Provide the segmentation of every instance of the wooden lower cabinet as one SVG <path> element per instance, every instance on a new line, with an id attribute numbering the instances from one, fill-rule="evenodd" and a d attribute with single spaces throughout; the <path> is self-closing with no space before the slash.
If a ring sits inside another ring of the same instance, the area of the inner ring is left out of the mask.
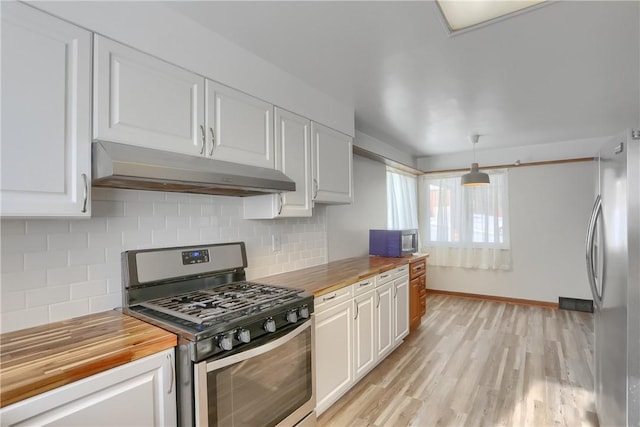
<path id="1" fill-rule="evenodd" d="M 25 426 L 29 425 L 52 426 L 123 426 L 127 425 L 144 426 L 175 426 L 177 422 L 176 409 L 176 388 L 174 364 L 174 348 L 126 364 L 35 396 L 0 409 L 1 426 Z"/>
<path id="2" fill-rule="evenodd" d="M 410 261 L 410 292 L 409 302 L 410 312 L 409 317 L 410 327 L 410 331 L 413 331 L 419 327 L 421 323 L 421 319 L 426 313 L 426 269 L 427 267 L 426 258 L 422 258 Z"/>

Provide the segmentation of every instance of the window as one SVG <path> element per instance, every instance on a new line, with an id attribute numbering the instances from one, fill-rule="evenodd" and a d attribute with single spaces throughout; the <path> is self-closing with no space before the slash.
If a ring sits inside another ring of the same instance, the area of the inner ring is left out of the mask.
<path id="1" fill-rule="evenodd" d="M 487 186 L 471 187 L 464 187 L 459 183 L 462 173 L 450 174 L 426 175 L 422 176 L 420 185 L 421 207 L 420 217 L 422 250 L 431 254 L 429 263 L 434 265 L 490 269 L 509 269 L 511 264 L 509 245 L 508 190 L 507 170 L 496 170 L 487 172 L 490 176 L 491 184 Z"/>
<path id="2" fill-rule="evenodd" d="M 387 227 L 390 229 L 418 229 L 417 177 L 392 168 L 387 167 Z"/>

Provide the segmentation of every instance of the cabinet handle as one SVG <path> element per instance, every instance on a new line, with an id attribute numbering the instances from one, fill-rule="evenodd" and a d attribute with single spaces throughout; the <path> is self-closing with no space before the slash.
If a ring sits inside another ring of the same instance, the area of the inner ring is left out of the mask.
<path id="1" fill-rule="evenodd" d="M 381 275 L 380 277 L 381 279 L 385 279 L 385 278 L 389 277 L 388 273 L 387 275 Z"/>
<path id="2" fill-rule="evenodd" d="M 202 136 L 202 146 L 200 152 L 201 155 L 204 154 L 205 150 L 206 142 L 206 137 L 205 130 L 203 125 L 200 125 L 201 132 Z"/>
<path id="3" fill-rule="evenodd" d="M 326 301 L 332 300 L 333 299 L 337 297 L 337 294 L 335 294 L 329 297 L 323 297 L 323 302 Z"/>
<path id="4" fill-rule="evenodd" d="M 282 213 L 283 205 L 283 198 L 282 193 L 279 193 L 279 205 L 278 216 Z"/>
<path id="5" fill-rule="evenodd" d="M 313 199 L 315 200 L 317 197 L 318 192 L 319 188 L 318 182 L 317 179 L 314 178 L 313 180 L 314 184 L 314 194 Z"/>
<path id="6" fill-rule="evenodd" d="M 394 299 L 396 299 L 397 295 L 397 293 L 398 287 L 394 285 Z"/>
<path id="7" fill-rule="evenodd" d="M 167 394 L 171 394 L 172 393 L 175 375 L 175 368 L 174 364 L 172 360 L 171 354 L 167 354 L 167 359 L 168 359 L 171 370 L 171 375 L 169 387 Z"/>
<path id="8" fill-rule="evenodd" d="M 87 211 L 88 195 L 88 181 L 87 174 L 84 173 L 80 176 L 82 176 L 83 182 L 83 189 L 84 187 L 83 194 L 83 203 L 81 211 L 81 213 L 86 213 Z"/>
<path id="9" fill-rule="evenodd" d="M 376 303 L 376 308 L 378 308 L 380 304 L 380 296 L 379 291 L 376 290 L 376 294 L 378 298 L 377 305 Z"/>
<path id="10" fill-rule="evenodd" d="M 211 136 L 211 148 L 209 152 L 209 156 L 212 156 L 213 154 L 214 149 L 215 145 L 215 134 L 211 126 L 209 129 Z"/>
<path id="11" fill-rule="evenodd" d="M 360 283 L 359 287 L 360 286 L 361 287 L 370 285 L 370 282 L 363 282 L 365 283 Z"/>
<path id="12" fill-rule="evenodd" d="M 357 301 L 355 301 L 356 309 L 356 313 L 354 319 L 355 321 L 358 317 L 359 313 L 359 306 Z"/>

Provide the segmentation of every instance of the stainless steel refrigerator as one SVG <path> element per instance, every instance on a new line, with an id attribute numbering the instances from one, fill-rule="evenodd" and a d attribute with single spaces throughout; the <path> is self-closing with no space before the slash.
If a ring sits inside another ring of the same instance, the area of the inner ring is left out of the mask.
<path id="1" fill-rule="evenodd" d="M 595 356 L 595 387 L 597 412 L 601 426 L 640 426 L 640 131 L 629 130 L 612 138 L 600 151 L 597 160 L 597 174 L 596 197 L 587 233 L 586 251 L 587 259 L 587 271 L 594 302 Z"/>

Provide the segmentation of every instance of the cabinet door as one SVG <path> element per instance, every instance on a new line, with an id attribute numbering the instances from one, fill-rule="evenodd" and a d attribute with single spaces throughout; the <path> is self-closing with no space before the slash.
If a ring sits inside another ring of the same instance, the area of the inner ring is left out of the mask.
<path id="1" fill-rule="evenodd" d="M 312 123 L 312 161 L 314 193 L 313 202 L 336 203 L 352 203 L 353 199 L 352 186 L 352 138 L 320 124 Z"/>
<path id="2" fill-rule="evenodd" d="M 403 276 L 403 277 L 394 281 L 394 332 L 394 346 L 399 345 L 409 332 L 409 281 L 408 276 Z"/>
<path id="3" fill-rule="evenodd" d="M 103 37 L 95 36 L 94 73 L 94 139 L 124 143 L 195 155 L 204 154 L 205 149 L 204 128 L 204 78 L 195 74 L 146 54 Z"/>
<path id="4" fill-rule="evenodd" d="M 177 425 L 173 348 L 61 387 L 6 407 L 1 410 L 2 425 L 15 426 L 31 425 L 64 426 L 173 426 Z"/>
<path id="5" fill-rule="evenodd" d="M 354 381 L 353 362 L 352 330 L 353 326 L 353 300 L 351 299 L 316 314 L 316 327 L 315 331 L 316 349 L 316 411 L 318 415 L 322 413 L 351 387 Z"/>
<path id="6" fill-rule="evenodd" d="M 90 108 L 91 36 L 89 32 L 20 3 L 12 2 L 1 2 L 1 55 L 2 59 L 1 88 L 1 179 L 0 196 L 2 200 L 1 216 L 89 216 L 90 184 Z"/>
<path id="7" fill-rule="evenodd" d="M 376 333 L 376 295 L 373 289 L 358 296 L 354 300 L 355 305 L 354 326 L 354 349 L 355 377 L 356 381 L 361 378 L 376 365 L 376 345 L 375 341 Z"/>
<path id="8" fill-rule="evenodd" d="M 275 165 L 274 160 L 274 148 L 272 124 L 273 114 L 273 105 L 223 85 L 207 80 L 206 85 L 206 105 L 208 146 L 207 153 L 210 157 L 226 161 L 263 167 L 273 169 Z"/>
<path id="9" fill-rule="evenodd" d="M 409 316 L 410 320 L 410 331 L 414 331 L 421 323 L 421 301 L 420 282 L 420 278 L 415 278 L 410 281 L 410 296 L 409 300 L 410 312 Z"/>
<path id="10" fill-rule="evenodd" d="M 377 288 L 376 289 L 376 297 L 377 327 L 376 342 L 377 350 L 376 355 L 378 359 L 384 358 L 388 352 L 390 352 L 394 344 L 394 326 L 393 309 L 394 305 L 393 290 L 393 282 L 389 282 Z"/>
<path id="11" fill-rule="evenodd" d="M 268 219 L 280 217 L 308 217 L 312 215 L 311 189 L 310 128 L 310 120 L 276 107 L 274 110 L 275 118 L 275 167 L 296 182 L 296 191 L 243 198 L 245 219 Z"/>

